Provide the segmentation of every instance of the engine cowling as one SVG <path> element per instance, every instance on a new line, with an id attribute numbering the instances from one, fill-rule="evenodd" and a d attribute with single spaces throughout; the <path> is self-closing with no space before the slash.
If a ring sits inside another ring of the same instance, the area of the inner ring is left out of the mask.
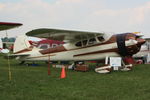
<path id="1" fill-rule="evenodd" d="M 116 37 L 118 49 L 119 54 L 122 56 L 133 56 L 131 55 L 135 54 L 140 51 L 141 45 L 145 43 L 145 40 L 141 38 L 133 33 L 125 33 L 123 34 L 117 34 Z"/>

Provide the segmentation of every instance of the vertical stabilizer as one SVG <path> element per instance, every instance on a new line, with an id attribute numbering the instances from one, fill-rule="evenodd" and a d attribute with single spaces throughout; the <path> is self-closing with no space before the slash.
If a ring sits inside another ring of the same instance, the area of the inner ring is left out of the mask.
<path id="1" fill-rule="evenodd" d="M 28 40 L 27 36 L 23 35 L 22 36 L 18 36 L 16 39 L 15 43 L 14 44 L 14 48 L 13 52 L 15 53 L 27 50 L 31 49 L 31 46 Z"/>

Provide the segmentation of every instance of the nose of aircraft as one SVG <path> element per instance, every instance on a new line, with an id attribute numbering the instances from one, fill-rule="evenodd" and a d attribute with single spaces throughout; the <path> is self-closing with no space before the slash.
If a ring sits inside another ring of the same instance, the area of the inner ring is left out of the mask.
<path id="1" fill-rule="evenodd" d="M 135 39 L 134 37 L 135 41 L 137 41 L 137 44 L 130 46 L 132 47 L 127 47 L 128 53 L 131 55 L 135 54 L 140 51 L 142 45 L 146 42 L 145 39 L 143 39 L 135 35 L 134 34 Z"/>
<path id="2" fill-rule="evenodd" d="M 140 51 L 141 45 L 145 43 L 145 40 L 139 37 L 132 33 L 127 33 L 125 34 L 121 34 L 117 35 L 117 42 L 118 48 L 120 55 L 125 56 L 133 56 L 131 55 L 135 54 Z M 136 42 L 130 41 L 131 44 L 129 45 L 127 45 L 125 41 L 128 40 L 129 40 L 132 39 L 136 41 L 138 42 Z"/>

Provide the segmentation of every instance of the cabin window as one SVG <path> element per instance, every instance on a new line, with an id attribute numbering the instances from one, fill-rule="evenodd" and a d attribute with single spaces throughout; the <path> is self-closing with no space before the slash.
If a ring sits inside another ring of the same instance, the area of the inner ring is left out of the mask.
<path id="1" fill-rule="evenodd" d="M 52 44 L 52 48 L 54 48 L 58 46 L 57 44 Z"/>
<path id="2" fill-rule="evenodd" d="M 90 45 L 91 44 L 95 44 L 96 43 L 96 39 L 94 38 L 93 38 L 89 40 L 88 44 Z"/>
<path id="3" fill-rule="evenodd" d="M 82 45 L 81 41 L 78 42 L 74 45 L 78 46 L 82 46 Z"/>
<path id="4" fill-rule="evenodd" d="M 49 45 L 47 44 L 42 44 L 38 47 L 41 49 L 45 49 L 49 48 Z"/>
<path id="5" fill-rule="evenodd" d="M 86 46 L 87 44 L 87 40 L 82 40 L 84 41 L 80 41 L 76 43 L 76 46 L 81 47 L 82 46 Z"/>
<path id="6" fill-rule="evenodd" d="M 97 37 L 100 42 L 103 42 L 104 40 L 105 39 L 101 36 L 100 36 L 98 37 Z"/>
<path id="7" fill-rule="evenodd" d="M 95 38 L 90 38 L 92 39 L 80 41 L 75 44 L 75 45 L 79 47 L 84 46 L 96 44 L 97 42 Z M 102 36 L 101 41 L 104 41 L 104 38 Z"/>

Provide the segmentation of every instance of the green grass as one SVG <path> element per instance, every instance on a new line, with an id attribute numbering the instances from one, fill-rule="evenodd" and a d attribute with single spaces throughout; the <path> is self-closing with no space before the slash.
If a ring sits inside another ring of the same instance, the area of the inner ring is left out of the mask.
<path id="1" fill-rule="evenodd" d="M 91 70 L 88 72 L 78 72 L 70 70 L 66 70 L 67 76 L 68 77 L 64 79 L 60 79 L 60 75 L 61 69 L 59 69 L 51 68 L 51 75 L 47 75 L 47 65 L 43 63 L 40 63 L 40 66 L 35 67 L 19 66 L 17 61 L 15 60 L 11 60 L 11 65 L 12 79 L 13 80 L 9 81 L 8 76 L 8 69 L 7 60 L 3 59 L 1 55 L 0 56 L 0 100 L 149 100 L 150 96 L 150 66 L 148 65 L 138 65 L 134 67 L 132 71 L 126 72 L 112 72 L 109 74 L 98 74 Z"/>

